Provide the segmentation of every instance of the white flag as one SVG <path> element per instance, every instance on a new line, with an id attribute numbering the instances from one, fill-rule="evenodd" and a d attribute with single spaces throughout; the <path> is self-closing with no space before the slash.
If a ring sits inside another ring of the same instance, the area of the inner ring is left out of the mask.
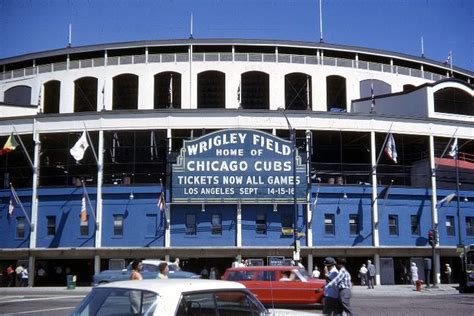
<path id="1" fill-rule="evenodd" d="M 82 135 L 72 148 L 70 149 L 70 153 L 74 158 L 77 162 L 83 159 L 85 152 L 89 146 L 87 139 L 86 131 L 84 131 Z"/>
<path id="2" fill-rule="evenodd" d="M 440 206 L 446 203 L 447 204 L 449 204 L 454 197 L 456 196 L 455 193 L 452 193 L 450 194 L 438 202 L 439 207 Z"/>
<path id="3" fill-rule="evenodd" d="M 456 137 L 451 147 L 451 149 L 449 153 L 449 156 L 454 157 L 452 158 L 457 159 L 458 153 L 458 140 Z"/>
<path id="4" fill-rule="evenodd" d="M 395 163 L 397 163 L 397 156 L 398 158 L 395 141 L 393 135 L 390 133 L 384 150 L 388 157 Z"/>

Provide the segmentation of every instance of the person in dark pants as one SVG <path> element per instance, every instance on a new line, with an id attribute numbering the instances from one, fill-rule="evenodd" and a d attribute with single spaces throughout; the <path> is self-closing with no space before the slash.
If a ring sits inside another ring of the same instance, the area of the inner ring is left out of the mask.
<path id="1" fill-rule="evenodd" d="M 336 287 L 339 291 L 339 300 L 342 307 L 343 311 L 347 315 L 355 315 L 352 310 L 350 302 L 351 296 L 351 290 L 352 286 L 350 273 L 345 269 L 346 259 L 344 258 L 337 258 L 336 263 L 337 261 L 337 267 L 339 271 L 336 277 L 325 286 L 325 288 Z"/>
<path id="2" fill-rule="evenodd" d="M 329 287 L 324 287 L 324 300 L 323 311 L 322 311 L 324 315 L 340 315 L 342 312 L 342 307 L 339 300 L 339 289 L 334 286 Z M 334 258 L 330 257 L 326 257 L 324 260 L 325 270 L 325 274 L 326 282 L 329 283 L 338 275 L 338 271 L 336 268 L 336 262 Z"/>
<path id="3" fill-rule="evenodd" d="M 368 289 L 374 289 L 374 287 L 376 271 L 375 265 L 372 264 L 371 260 L 367 260 L 367 281 Z"/>
<path id="4" fill-rule="evenodd" d="M 432 262 L 431 258 L 424 258 L 424 266 L 425 278 L 425 282 L 427 287 L 429 286 L 431 282 L 431 278 Z"/>

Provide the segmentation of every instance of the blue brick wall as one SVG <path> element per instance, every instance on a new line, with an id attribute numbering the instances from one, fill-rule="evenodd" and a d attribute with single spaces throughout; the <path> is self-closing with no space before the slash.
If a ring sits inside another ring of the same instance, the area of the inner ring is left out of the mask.
<path id="1" fill-rule="evenodd" d="M 319 187 L 318 203 L 314 203 L 316 191 L 314 187 L 312 193 L 313 198 L 312 206 L 313 218 L 312 222 L 313 246 L 372 246 L 372 227 L 371 204 L 371 190 L 367 187 L 360 188 L 356 187 L 351 188 L 333 187 Z M 325 214 L 334 214 L 335 234 L 331 235 L 325 233 Z M 352 213 L 358 216 L 359 234 L 350 234 L 349 217 Z"/>
<path id="2" fill-rule="evenodd" d="M 214 246 L 218 247 L 227 246 L 235 246 L 236 242 L 236 205 L 205 205 L 205 212 L 202 212 L 202 205 L 171 205 L 171 246 L 176 247 L 185 247 Z M 186 235 L 186 214 L 194 214 L 196 217 L 197 234 L 193 235 Z M 222 222 L 222 234 L 218 235 L 212 234 L 212 230 L 211 219 L 213 214 L 220 214 Z"/>
<path id="3" fill-rule="evenodd" d="M 103 187 L 103 199 L 102 243 L 104 247 L 162 247 L 164 243 L 165 216 L 156 205 L 160 189 L 159 185 L 147 187 Z M 331 186 L 320 186 L 318 202 L 312 205 L 312 217 L 313 246 L 372 246 L 371 187 Z M 378 200 L 380 246 L 427 246 L 427 233 L 431 226 L 431 207 L 430 190 L 407 188 L 392 188 L 387 200 Z M 46 248 L 65 247 L 94 247 L 94 226 L 92 217 L 89 217 L 89 235 L 85 237 L 80 236 L 80 213 L 82 193 L 82 188 L 39 189 L 39 204 L 37 234 L 37 246 Z M 201 213 L 201 205 L 169 205 L 171 209 L 171 247 L 227 246 L 232 247 L 236 245 L 236 204 L 229 205 L 206 205 L 206 211 Z M 242 246 L 266 247 L 291 246 L 293 242 L 293 235 L 283 236 L 281 229 L 281 214 L 293 215 L 293 204 L 279 205 L 276 213 L 271 204 L 242 205 Z M 24 215 L 18 205 L 11 219 L 8 215 L 9 191 L 4 189 L 0 194 L 0 248 L 27 248 L 29 244 L 29 225 L 25 224 L 25 238 L 15 238 L 16 218 Z M 438 212 L 440 240 L 441 246 L 453 246 L 457 244 L 459 231 L 458 227 L 456 199 L 449 204 L 439 207 Z M 474 244 L 474 236 L 466 236 L 466 216 L 474 217 L 474 191 L 462 191 L 460 204 L 462 241 L 466 244 Z M 196 215 L 198 232 L 196 236 L 185 235 L 185 217 L 188 212 Z M 222 215 L 223 235 L 212 235 L 211 230 L 211 217 L 213 213 Z M 124 218 L 124 230 L 122 236 L 113 236 L 113 214 L 122 214 Z M 335 236 L 326 235 L 324 229 L 324 214 L 334 214 L 335 222 Z M 265 214 L 267 219 L 267 235 L 256 234 L 256 216 L 260 213 Z M 360 234 L 352 236 L 349 232 L 349 214 L 358 214 Z M 388 219 L 389 214 L 398 215 L 398 235 L 393 236 L 389 234 Z M 29 214 L 31 206 L 31 190 L 17 190 L 26 210 Z M 306 213 L 305 206 L 299 206 L 298 211 L 298 231 L 305 231 Z M 56 236 L 47 236 L 47 216 L 56 216 Z M 411 235 L 411 214 L 420 218 L 420 235 Z M 454 216 L 454 236 L 446 236 L 446 216 Z M 156 232 L 150 235 L 150 215 L 156 218 Z M 438 190 L 438 201 L 453 192 L 448 190 Z M 95 208 L 95 188 L 87 188 Z M 312 203 L 318 187 L 312 186 Z M 307 245 L 304 236 L 301 240 L 301 246 Z M 129 196 L 133 191 L 135 198 L 130 201 Z"/>
<path id="4" fill-rule="evenodd" d="M 294 238 L 293 235 L 282 235 L 282 216 L 289 216 L 291 219 L 291 223 L 293 223 L 294 213 L 294 205 L 279 205 L 276 212 L 273 211 L 273 205 L 269 204 L 265 204 L 261 205 L 242 205 L 242 246 L 255 246 L 259 247 L 266 246 L 270 247 L 281 246 L 289 246 L 293 245 Z M 262 214 L 266 216 L 267 222 L 267 234 L 257 234 L 256 229 L 256 224 L 257 214 Z M 304 208 L 300 207 L 298 209 L 298 231 L 305 232 L 305 227 L 302 226 L 305 221 L 305 217 L 302 217 Z M 306 241 L 304 237 L 301 240 L 301 245 L 305 245 Z"/>

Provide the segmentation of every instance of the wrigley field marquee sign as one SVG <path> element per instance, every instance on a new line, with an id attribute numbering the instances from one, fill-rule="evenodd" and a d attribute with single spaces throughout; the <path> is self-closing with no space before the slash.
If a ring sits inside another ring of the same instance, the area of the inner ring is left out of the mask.
<path id="1" fill-rule="evenodd" d="M 297 152 L 296 161 L 296 177 L 293 168 L 293 154 L 291 142 L 257 130 L 237 129 L 214 132 L 193 140 L 185 141 L 177 162 L 172 167 L 171 202 L 176 203 L 252 203 L 256 202 L 279 203 L 293 203 L 295 193 L 298 203 L 305 203 L 307 186 L 306 181 L 306 166 L 301 164 L 301 158 Z"/>

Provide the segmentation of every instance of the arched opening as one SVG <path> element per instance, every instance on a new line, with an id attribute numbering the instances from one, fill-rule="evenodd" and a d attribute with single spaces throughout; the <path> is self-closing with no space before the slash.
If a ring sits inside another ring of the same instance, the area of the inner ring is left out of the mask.
<path id="1" fill-rule="evenodd" d="M 468 93 L 460 89 L 451 87 L 439 90 L 434 93 L 434 104 L 435 112 L 440 112 L 456 114 L 467 115 L 474 115 L 474 97 Z"/>
<path id="2" fill-rule="evenodd" d="M 154 76 L 154 109 L 175 108 L 181 108 L 181 74 L 176 72 L 162 72 Z"/>
<path id="3" fill-rule="evenodd" d="M 285 76 L 285 109 L 292 110 L 311 110 L 312 106 L 311 88 L 312 84 L 311 83 L 312 79 L 309 75 L 302 73 L 290 73 Z"/>
<path id="4" fill-rule="evenodd" d="M 225 75 L 223 72 L 215 71 L 206 71 L 198 74 L 197 100 L 197 104 L 198 108 L 225 108 Z"/>
<path id="5" fill-rule="evenodd" d="M 346 85 L 346 79 L 341 76 L 334 75 L 326 77 L 327 91 L 327 111 L 347 111 Z"/>
<path id="6" fill-rule="evenodd" d="M 12 87 L 5 91 L 4 96 L 4 103 L 8 104 L 17 105 L 30 105 L 31 103 L 31 87 L 22 85 L 18 86 Z"/>
<path id="7" fill-rule="evenodd" d="M 258 71 L 250 71 L 242 74 L 241 77 L 241 83 L 237 91 L 237 95 L 241 108 L 246 109 L 269 109 L 269 75 L 266 73 Z"/>
<path id="8" fill-rule="evenodd" d="M 113 110 L 117 110 L 138 109 L 138 76 L 133 74 L 122 74 L 113 78 Z"/>
<path id="9" fill-rule="evenodd" d="M 364 98 L 371 97 L 372 93 L 372 85 L 373 87 L 373 92 L 374 96 L 388 94 L 392 93 L 391 92 L 391 85 L 383 81 L 374 79 L 366 79 L 368 80 L 364 80 L 360 81 L 360 98 Z"/>
<path id="10" fill-rule="evenodd" d="M 98 79 L 93 77 L 85 77 L 77 79 L 74 83 L 74 112 L 80 112 L 97 111 L 97 97 Z"/>
<path id="11" fill-rule="evenodd" d="M 60 89 L 61 85 L 60 81 L 54 80 L 47 82 L 44 85 L 44 103 L 43 112 L 46 113 L 59 113 L 60 101 Z"/>
<path id="12" fill-rule="evenodd" d="M 404 86 L 403 84 L 403 92 L 408 92 L 412 91 L 416 89 L 416 86 L 414 85 L 409 84 L 405 84 Z"/>

